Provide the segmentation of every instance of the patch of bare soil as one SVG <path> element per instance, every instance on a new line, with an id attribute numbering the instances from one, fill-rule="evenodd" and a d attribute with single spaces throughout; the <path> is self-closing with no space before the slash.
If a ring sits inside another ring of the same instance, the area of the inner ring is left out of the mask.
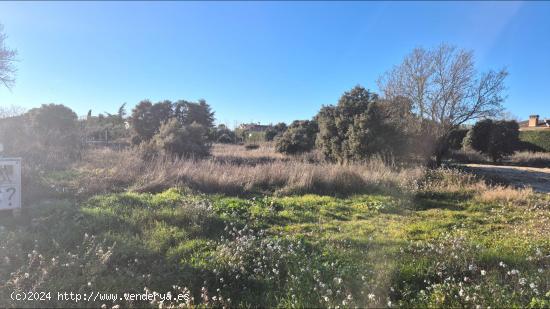
<path id="1" fill-rule="evenodd" d="M 501 181 L 516 187 L 531 187 L 536 191 L 546 193 L 550 193 L 550 168 L 520 167 L 522 166 L 503 166 L 479 164 L 464 164 L 465 167 L 480 175 Z"/>

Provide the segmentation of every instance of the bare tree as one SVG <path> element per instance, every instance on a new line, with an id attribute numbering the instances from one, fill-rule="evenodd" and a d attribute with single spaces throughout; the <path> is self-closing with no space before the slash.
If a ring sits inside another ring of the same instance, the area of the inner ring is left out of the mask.
<path id="1" fill-rule="evenodd" d="M 5 41 L 7 37 L 3 30 L 3 26 L 4 25 L 0 24 L 0 83 L 7 87 L 10 90 L 15 81 L 15 74 L 16 70 L 14 64 L 17 53 L 15 50 L 10 49 L 5 45 Z"/>
<path id="2" fill-rule="evenodd" d="M 412 118 L 406 120 L 417 125 L 423 131 L 433 137 L 433 153 L 436 157 L 436 164 L 440 165 L 441 157 L 446 150 L 444 146 L 450 132 L 462 124 L 471 120 L 496 116 L 502 109 L 502 103 L 505 98 L 503 94 L 505 87 L 504 82 L 509 72 L 504 68 L 498 71 L 491 70 L 479 74 L 475 68 L 473 52 L 460 49 L 446 44 L 442 44 L 431 50 L 417 48 L 404 58 L 403 62 L 392 69 L 379 78 L 378 84 L 386 99 L 395 102 L 409 102 L 411 106 Z"/>
<path id="3" fill-rule="evenodd" d="M 0 119 L 14 117 L 22 115 L 26 112 L 25 108 L 19 106 L 13 105 L 9 106 L 0 106 Z"/>

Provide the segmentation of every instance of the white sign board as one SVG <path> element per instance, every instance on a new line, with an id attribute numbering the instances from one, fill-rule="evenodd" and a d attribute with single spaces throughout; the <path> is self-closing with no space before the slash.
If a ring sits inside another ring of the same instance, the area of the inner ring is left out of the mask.
<path id="1" fill-rule="evenodd" d="M 0 210 L 21 208 L 21 158 L 0 158 Z"/>

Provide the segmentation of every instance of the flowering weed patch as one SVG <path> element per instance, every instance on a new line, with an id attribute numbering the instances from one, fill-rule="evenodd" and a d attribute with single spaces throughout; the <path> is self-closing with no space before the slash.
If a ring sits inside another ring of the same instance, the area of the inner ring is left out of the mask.
<path id="1" fill-rule="evenodd" d="M 322 307 L 457 307 L 548 306 L 550 267 L 550 217 L 549 213 L 550 197 L 532 192 L 520 193 L 521 198 L 506 199 L 480 198 L 480 192 L 489 192 L 492 188 L 457 172 L 438 171 L 425 181 L 420 183 L 415 194 L 384 194 L 341 197 L 315 195 L 236 197 L 194 194 L 178 189 L 171 189 L 155 194 L 129 192 L 94 196 L 77 205 L 73 201 L 56 200 L 36 205 L 20 218 L 0 217 L 0 306 L 79 306 L 168 307 L 172 306 L 239 307 L 243 306 Z M 52 299 L 44 302 L 11 300 L 12 291 L 55 291 L 127 293 L 158 292 L 153 300 L 101 299 L 78 303 L 68 300 Z M 188 295 L 180 302 L 156 296 L 166 293 Z"/>

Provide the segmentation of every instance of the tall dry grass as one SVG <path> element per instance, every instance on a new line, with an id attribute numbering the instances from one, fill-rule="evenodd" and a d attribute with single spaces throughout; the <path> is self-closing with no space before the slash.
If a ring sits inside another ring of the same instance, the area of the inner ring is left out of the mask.
<path id="1" fill-rule="evenodd" d="M 515 164 L 520 165 L 528 166 L 545 167 L 550 167 L 550 152 L 535 152 L 523 151 L 521 152 L 516 152 L 509 157 L 509 161 Z"/>
<path id="2" fill-rule="evenodd" d="M 473 174 L 457 169 L 444 168 L 435 170 L 426 170 L 423 166 L 404 167 L 389 163 L 379 158 L 374 158 L 366 162 L 341 165 L 323 161 L 318 154 L 312 153 L 299 156 L 288 156 L 275 153 L 268 143 L 257 149 L 247 150 L 241 145 L 214 145 L 212 157 L 204 159 L 190 159 L 161 156 L 150 160 L 143 160 L 140 152 L 132 149 L 119 151 L 105 148 L 88 150 L 84 155 L 83 160 L 74 167 L 80 172 L 72 186 L 84 195 L 131 190 L 142 192 L 157 192 L 172 187 L 188 188 L 199 192 L 232 195 L 267 194 L 300 194 L 309 193 L 339 195 L 371 192 L 402 193 L 410 194 L 435 192 L 467 194 L 482 202 L 526 201 L 533 198 L 534 192 L 530 189 L 516 189 L 512 187 L 490 184 Z"/>
<path id="3" fill-rule="evenodd" d="M 417 193 L 426 193 L 431 194 L 435 193 L 456 194 L 461 194 L 469 196 L 477 202 L 522 205 L 529 205 L 537 201 L 537 195 L 531 187 L 525 187 L 517 188 L 510 186 L 488 182 L 474 174 L 457 169 L 443 168 L 435 170 L 427 171 L 426 176 L 420 181 Z"/>
<path id="4" fill-rule="evenodd" d="M 478 193 L 476 197 L 477 200 L 488 203 L 494 202 L 501 203 L 506 203 L 525 204 L 529 202 L 534 197 L 534 192 L 532 188 L 514 188 L 506 186 L 494 186 L 489 189 L 483 190 Z"/>
<path id="5" fill-rule="evenodd" d="M 257 149 L 246 149 L 245 145 L 225 144 L 214 144 L 212 148 L 212 156 L 215 158 L 224 158 L 228 157 L 232 158 L 234 157 L 250 159 L 265 158 L 275 160 L 284 160 L 288 158 L 283 154 L 276 152 L 273 143 L 266 143 L 259 143 Z"/>
<path id="6" fill-rule="evenodd" d="M 502 164 L 522 166 L 541 167 L 550 167 L 550 152 L 538 152 L 520 151 L 504 158 Z M 447 157 L 455 162 L 464 163 L 472 163 L 493 164 L 492 160 L 486 156 L 474 150 L 468 149 L 464 149 L 460 150 L 451 150 Z"/>
<path id="7" fill-rule="evenodd" d="M 452 160 L 453 161 L 463 163 L 486 163 L 490 162 L 489 158 L 478 152 L 474 150 L 470 149 L 461 149 L 459 150 L 450 150 L 448 156 L 448 158 Z"/>
<path id="8" fill-rule="evenodd" d="M 323 162 L 311 162 L 312 158 L 298 157 L 289 157 L 277 154 L 264 146 L 254 150 L 241 150 L 235 146 L 214 147 L 213 157 L 199 160 L 165 157 L 157 157 L 152 160 L 142 160 L 139 153 L 134 150 L 117 151 L 108 149 L 91 149 L 85 154 L 83 162 L 76 168 L 81 172 L 74 187 L 81 189 L 81 193 L 99 193 L 130 189 L 138 191 L 157 191 L 176 186 L 185 187 L 205 193 L 219 193 L 231 195 L 238 195 L 256 193 L 274 193 L 283 194 L 306 193 L 331 194 L 347 194 L 378 190 L 391 190 L 398 191 L 414 187 L 417 180 L 423 176 L 425 170 L 421 167 L 407 168 L 399 168 L 390 166 L 380 159 L 376 159 L 360 164 L 341 165 Z"/>

